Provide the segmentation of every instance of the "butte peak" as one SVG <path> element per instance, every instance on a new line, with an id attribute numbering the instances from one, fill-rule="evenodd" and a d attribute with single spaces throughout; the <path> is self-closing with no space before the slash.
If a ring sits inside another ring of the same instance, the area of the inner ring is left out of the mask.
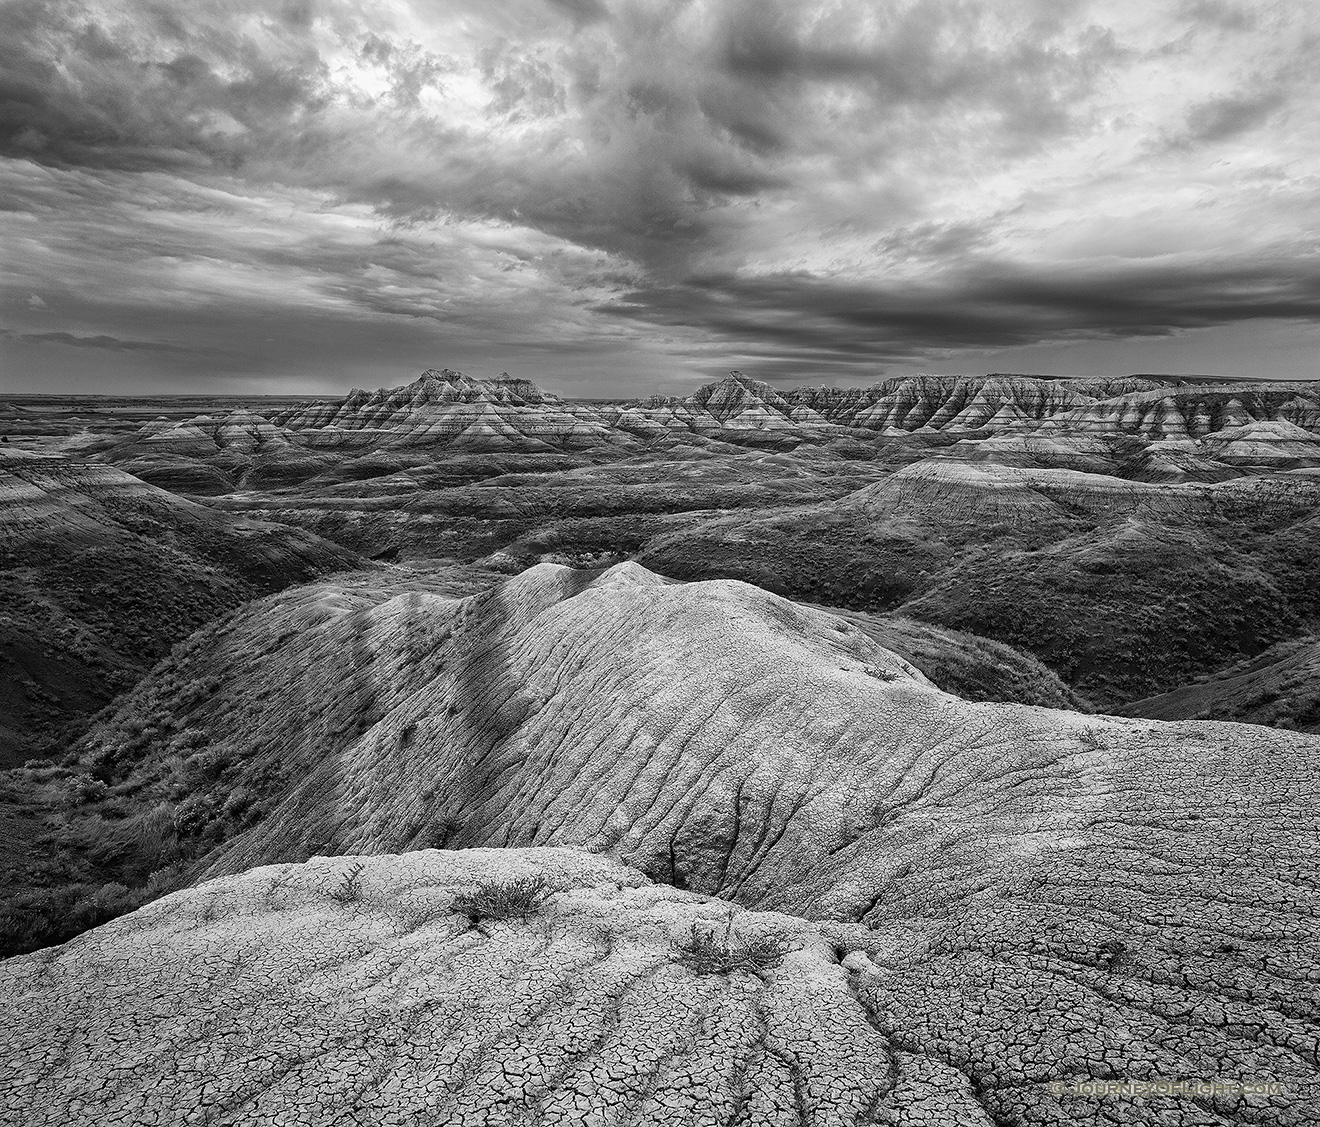
<path id="1" fill-rule="evenodd" d="M 405 393 L 414 402 L 432 402 L 454 400 L 470 401 L 480 398 L 517 405 L 559 402 L 558 398 L 545 392 L 530 380 L 511 377 L 506 371 L 494 379 L 485 380 L 468 376 L 458 370 L 447 369 L 428 369 L 416 380 L 402 388 L 394 389 L 386 395 Z"/>
<path id="2" fill-rule="evenodd" d="M 692 408 L 706 413 L 726 425 L 736 420 L 739 425 L 780 425 L 792 415 L 794 405 L 769 384 L 749 377 L 734 369 L 722 380 L 701 386 L 686 402 Z"/>

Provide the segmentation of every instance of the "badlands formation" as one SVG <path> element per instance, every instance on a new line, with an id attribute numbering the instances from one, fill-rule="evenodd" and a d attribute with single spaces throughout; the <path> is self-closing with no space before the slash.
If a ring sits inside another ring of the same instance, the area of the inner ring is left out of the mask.
<path id="1" fill-rule="evenodd" d="M 0 1119 L 25 1124 L 269 1124 L 1136 1125 L 1304 1127 L 1320 1122 L 1319 698 L 1313 693 L 1320 623 L 1320 396 L 1316 385 L 914 376 L 863 389 L 776 390 L 737 374 L 686 397 L 603 404 L 562 400 L 522 380 L 478 381 L 444 370 L 402 387 L 328 402 L 0 405 L 0 561 L 14 593 L 0 608 L 11 766 L 0 770 L 0 1048 Z M 499 911 L 529 878 L 521 911 Z"/>
<path id="2" fill-rule="evenodd" d="M 244 407 L 172 421 L 164 416 L 127 431 L 89 428 L 73 448 L 114 462 L 146 479 L 201 495 L 285 485 L 340 473 L 353 454 L 378 456 L 352 468 L 350 477 L 376 476 L 423 463 L 434 452 L 556 454 L 596 450 L 617 455 L 673 447 L 695 450 L 824 448 L 854 456 L 879 441 L 900 459 L 915 460 L 925 449 L 967 443 L 958 456 L 985 456 L 1015 464 L 1063 464 L 1152 480 L 1213 480 L 1251 469 L 1320 467 L 1320 385 L 1310 384 L 1163 385 L 1158 379 L 1046 379 L 1016 376 L 895 378 L 866 389 L 802 388 L 783 393 L 737 372 L 684 398 L 657 396 L 636 402 L 596 403 L 564 400 L 523 379 L 476 380 L 447 369 L 428 371 L 410 385 L 369 393 L 356 389 L 340 401 L 282 406 L 265 414 Z M 42 427 L 7 404 L 0 407 L 0 421 L 16 432 Z"/>
<path id="3" fill-rule="evenodd" d="M 658 397 L 629 403 L 574 402 L 543 392 L 524 379 L 475 380 L 445 369 L 396 388 L 315 404 L 283 402 L 158 419 L 80 414 L 58 445 L 67 456 L 106 462 L 221 511 L 296 527 L 383 562 L 442 559 L 510 575 L 541 561 L 596 568 L 629 559 L 681 579 L 739 578 L 801 601 L 868 613 L 893 613 L 1028 651 L 1096 708 L 1124 708 L 1218 674 L 1276 644 L 1313 636 L 1320 627 L 1316 497 L 1320 480 L 1320 392 L 1315 384 L 1200 383 L 1149 378 L 903 377 L 863 389 L 808 388 L 782 392 L 738 373 L 683 398 Z M 1290 719 L 1303 729 L 1320 728 L 1320 713 Z"/>
<path id="4" fill-rule="evenodd" d="M 467 599 L 326 584 L 274 596 L 212 632 L 143 683 L 85 748 L 86 767 L 113 761 L 144 806 L 168 801 L 188 768 L 164 743 L 132 737 L 130 719 L 152 709 L 181 730 L 198 731 L 213 785 L 184 799 L 174 820 L 196 844 L 196 884 L 61 946 L 3 964 L 10 1108 L 48 1108 L 35 1122 L 400 1123 L 1313 1123 L 1320 1114 L 1320 938 L 1315 890 L 1316 739 L 1244 725 L 1123 719 L 952 698 L 847 621 L 733 581 L 677 585 L 629 563 L 595 574 L 547 564 Z M 454 897 L 485 881 L 541 872 L 553 893 L 529 921 L 473 920 Z M 783 955 L 773 965 L 702 975 L 680 957 L 693 927 L 771 940 Z M 1096 1093 L 1087 1082 L 1167 1079 L 1262 1085 L 1131 1099 Z M 220 687 L 203 700 L 186 688 L 205 671 Z"/>

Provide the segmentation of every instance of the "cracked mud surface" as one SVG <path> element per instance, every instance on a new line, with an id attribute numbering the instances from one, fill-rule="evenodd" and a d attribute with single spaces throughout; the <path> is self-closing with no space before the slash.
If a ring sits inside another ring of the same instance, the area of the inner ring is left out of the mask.
<path id="1" fill-rule="evenodd" d="M 260 818 L 219 841 L 200 867 L 220 879 L 176 894 L 58 947 L 0 965 L 9 1108 L 48 1108 L 40 1122 L 449 1123 L 1313 1124 L 1320 1121 L 1320 899 L 1316 737 L 1242 725 L 1097 717 L 1018 705 L 973 704 L 944 693 L 849 622 L 735 582 L 671 584 L 633 564 L 591 574 L 545 564 L 486 594 L 465 599 L 314 587 L 218 634 L 204 664 L 224 688 L 183 715 L 236 765 L 225 786 L 260 789 Z M 672 942 L 733 910 L 739 935 L 775 934 L 797 949 L 764 975 L 697 976 L 674 962 Z M 483 879 L 541 871 L 559 891 L 530 923 L 473 922 L 448 910 L 454 895 Z M 1056 1094 L 1052 1084 L 1104 1079 L 1272 1082 L 1276 1093 L 1122 1097 Z M 362 901 L 344 904 L 330 897 L 351 858 L 323 854 L 363 855 Z M 139 768 L 144 789 L 172 762 L 147 748 Z"/>
<path id="2" fill-rule="evenodd" d="M 7 1121 L 35 1124 L 957 1124 L 1310 1124 L 1320 1116 L 1314 1020 L 1316 964 L 1296 915 L 1266 903 L 1212 933 L 1239 937 L 1235 953 L 1188 954 L 1175 972 L 1167 961 L 1175 925 L 1149 908 L 1127 909 L 1129 947 L 1104 946 L 1102 921 L 1029 899 L 1000 906 L 973 900 L 960 927 L 926 935 L 886 933 L 749 911 L 660 885 L 606 859 L 567 848 L 439 851 L 362 858 L 361 899 L 343 904 L 332 897 L 350 858 L 264 867 L 172 895 L 65 945 L 0 964 Z M 1058 1097 L 1049 1088 L 1057 1078 L 1223 1077 L 1275 1079 L 1285 1095 L 1209 1100 Z M 719 926 L 731 911 L 738 935 L 771 935 L 791 949 L 780 964 L 759 974 L 697 975 L 674 956 L 693 922 Z M 528 922 L 475 921 L 452 911 L 453 897 L 481 880 L 544 873 L 556 891 Z M 1181 943 L 1201 945 L 1214 912 L 1182 909 Z"/>

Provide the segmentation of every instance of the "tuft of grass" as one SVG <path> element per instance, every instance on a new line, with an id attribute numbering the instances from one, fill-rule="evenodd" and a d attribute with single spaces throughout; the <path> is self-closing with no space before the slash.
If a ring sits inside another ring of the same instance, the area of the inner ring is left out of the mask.
<path id="1" fill-rule="evenodd" d="M 341 903 L 346 904 L 357 902 L 362 899 L 362 890 L 360 884 L 360 878 L 365 866 L 358 861 L 348 868 L 342 875 L 339 885 L 329 893 L 331 898 Z"/>
<path id="2" fill-rule="evenodd" d="M 716 928 L 701 929 L 695 922 L 687 939 L 677 947 L 679 961 L 698 974 L 722 975 L 741 970 L 756 973 L 775 968 L 793 948 L 784 940 L 774 936 L 761 935 L 744 938 L 733 933 L 733 918 L 730 914 L 721 935 Z"/>
<path id="3" fill-rule="evenodd" d="M 544 876 L 518 877 L 507 881 L 488 881 L 480 884 L 474 892 L 460 894 L 453 900 L 453 910 L 478 919 L 527 919 L 536 914 L 544 904 L 551 890 Z"/>

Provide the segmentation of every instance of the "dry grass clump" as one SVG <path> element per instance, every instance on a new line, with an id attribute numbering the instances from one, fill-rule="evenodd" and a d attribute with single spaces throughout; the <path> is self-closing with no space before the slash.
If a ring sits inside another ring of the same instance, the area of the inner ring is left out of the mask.
<path id="1" fill-rule="evenodd" d="M 702 929 L 694 922 L 689 936 L 678 948 L 678 961 L 698 974 L 727 974 L 738 970 L 758 973 L 776 967 L 793 948 L 786 940 L 770 935 L 759 935 L 743 938 L 733 933 L 733 917 L 729 916 L 721 935 L 715 928 Z"/>
<path id="2" fill-rule="evenodd" d="M 362 892 L 360 879 L 365 867 L 362 863 L 358 862 L 350 866 L 341 876 L 340 883 L 329 892 L 329 896 L 339 902 L 345 904 L 353 903 L 362 899 Z"/>
<path id="3" fill-rule="evenodd" d="M 514 878 L 504 881 L 494 880 L 483 882 L 474 891 L 460 894 L 453 900 L 453 910 L 473 918 L 506 920 L 513 919 L 528 919 L 539 911 L 551 891 L 545 877 L 538 875 Z"/>

